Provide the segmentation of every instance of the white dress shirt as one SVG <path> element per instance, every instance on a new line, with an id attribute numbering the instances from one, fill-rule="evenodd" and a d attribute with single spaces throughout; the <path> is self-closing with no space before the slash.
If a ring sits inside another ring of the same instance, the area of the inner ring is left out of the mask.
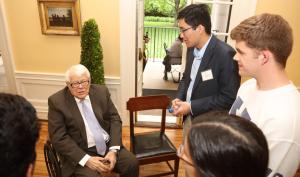
<path id="1" fill-rule="evenodd" d="M 75 97 L 74 97 L 76 102 L 79 109 L 84 122 L 86 131 L 87 139 L 88 148 L 95 146 L 95 143 L 94 136 L 91 131 L 86 120 L 82 110 L 82 105 L 81 100 Z M 84 167 L 86 163 L 89 159 L 91 156 L 87 154 L 79 161 L 79 164 Z M 89 109 L 93 110 L 89 96 L 88 94 L 85 98 L 85 102 Z M 103 129 L 103 134 L 102 134 L 106 143 L 110 140 L 110 138 L 109 134 L 105 131 Z M 113 146 L 108 149 L 110 150 L 120 150 L 120 146 Z"/>

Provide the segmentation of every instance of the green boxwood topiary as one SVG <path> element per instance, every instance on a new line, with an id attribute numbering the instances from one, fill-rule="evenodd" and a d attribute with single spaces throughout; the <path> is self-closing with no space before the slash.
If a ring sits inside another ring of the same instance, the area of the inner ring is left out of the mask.
<path id="1" fill-rule="evenodd" d="M 100 42 L 100 35 L 97 23 L 94 19 L 89 19 L 89 20 L 85 22 L 82 29 L 81 38 L 81 55 L 80 64 L 81 64 L 87 67 L 91 74 L 91 83 L 96 84 L 105 84 L 104 75 L 103 57 L 103 53 L 102 48 Z"/>

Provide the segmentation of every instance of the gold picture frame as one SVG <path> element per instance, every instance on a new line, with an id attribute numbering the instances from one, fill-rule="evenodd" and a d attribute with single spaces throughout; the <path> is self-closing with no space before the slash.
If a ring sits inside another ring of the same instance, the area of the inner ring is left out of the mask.
<path id="1" fill-rule="evenodd" d="M 80 35 L 81 21 L 80 17 L 80 13 L 79 0 L 37 0 L 41 25 L 41 29 L 43 34 L 66 35 Z"/>

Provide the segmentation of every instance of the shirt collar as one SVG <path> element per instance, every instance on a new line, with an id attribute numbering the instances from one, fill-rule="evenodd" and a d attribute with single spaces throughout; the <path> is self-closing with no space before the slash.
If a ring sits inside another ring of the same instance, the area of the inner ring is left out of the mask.
<path id="1" fill-rule="evenodd" d="M 82 100 L 76 97 L 74 97 L 76 102 L 78 103 L 82 102 L 80 101 Z M 90 100 L 89 95 L 88 95 L 83 99 L 86 100 Z"/>
<path id="2" fill-rule="evenodd" d="M 195 58 L 198 59 L 202 59 L 202 58 L 207 47 L 212 37 L 212 35 L 210 35 L 209 39 L 207 41 L 201 49 L 199 49 L 195 47 L 193 53 Z"/>

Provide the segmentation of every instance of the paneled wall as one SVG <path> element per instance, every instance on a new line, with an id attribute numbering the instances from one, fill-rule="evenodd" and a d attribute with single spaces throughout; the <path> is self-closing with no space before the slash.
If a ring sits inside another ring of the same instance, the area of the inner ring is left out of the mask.
<path id="1" fill-rule="evenodd" d="M 16 75 L 17 88 L 18 92 L 29 100 L 37 110 L 39 118 L 47 120 L 47 115 L 48 109 L 47 100 L 49 96 L 66 86 L 65 79 L 63 74 L 55 74 L 35 73 L 17 72 Z M 106 78 L 106 85 L 110 91 L 112 100 L 119 111 L 120 109 L 120 92 L 121 94 L 120 87 L 120 79 L 116 77 L 112 77 L 110 78 Z"/>

